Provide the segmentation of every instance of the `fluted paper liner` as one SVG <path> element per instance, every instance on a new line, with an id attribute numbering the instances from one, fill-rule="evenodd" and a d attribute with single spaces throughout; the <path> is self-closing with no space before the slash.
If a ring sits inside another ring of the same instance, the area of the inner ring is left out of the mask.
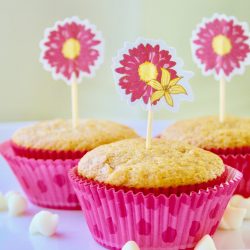
<path id="1" fill-rule="evenodd" d="M 10 143 L 16 155 L 23 157 L 30 158 L 39 159 L 43 159 L 45 160 L 50 159 L 54 160 L 59 159 L 63 160 L 70 159 L 79 159 L 83 157 L 83 155 L 87 153 L 87 151 L 82 151 L 78 150 L 74 151 L 70 150 L 59 150 L 61 151 L 51 150 L 41 149 L 29 148 L 18 145 L 11 141 Z"/>
<path id="2" fill-rule="evenodd" d="M 72 186 L 68 178 L 68 171 L 73 167 L 77 166 L 79 159 L 74 160 L 70 159 L 63 160 L 59 159 L 56 160 L 48 159 L 47 160 L 22 157 L 18 156 L 13 150 L 10 141 L 7 141 L 0 145 L 0 152 L 8 163 L 28 198 L 33 203 L 43 207 L 61 209 L 80 209 L 79 203 Z"/>
<path id="3" fill-rule="evenodd" d="M 242 176 L 240 172 L 230 167 L 226 167 L 227 171 L 227 176 L 225 181 L 218 185 L 194 192 L 182 193 L 178 195 L 174 193 L 168 195 L 151 192 L 146 193 L 142 191 L 135 192 L 132 190 L 127 190 L 112 187 L 79 177 L 77 174 L 77 168 L 74 168 L 69 171 L 69 176 L 78 198 L 88 225 L 94 239 L 100 244 L 109 249 L 117 250 L 122 248 L 125 243 L 130 240 L 136 241 L 142 250 L 174 249 L 178 250 L 182 249 L 193 248 L 200 239 L 206 234 L 213 235 L 217 227 L 229 200 L 233 193 Z"/>
<path id="4" fill-rule="evenodd" d="M 242 172 L 243 176 L 243 177 L 240 182 L 236 189 L 235 193 L 243 196 L 246 198 L 250 197 L 250 147 L 244 147 L 240 148 L 236 148 L 218 149 L 210 149 L 208 150 L 220 156 L 225 164 L 230 166 Z"/>

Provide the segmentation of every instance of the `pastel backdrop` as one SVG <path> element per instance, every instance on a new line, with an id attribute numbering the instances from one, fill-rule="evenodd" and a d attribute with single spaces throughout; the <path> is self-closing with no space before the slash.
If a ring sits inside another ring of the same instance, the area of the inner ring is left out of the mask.
<path id="1" fill-rule="evenodd" d="M 1 0 L 0 17 L 0 113 L 0 121 L 16 121 L 49 119 L 58 117 L 71 118 L 70 89 L 64 82 L 53 80 L 50 73 L 46 72 L 38 61 L 40 50 L 38 45 L 43 36 L 44 29 L 53 25 L 55 21 L 71 16 L 76 15 L 83 19 L 87 18 L 102 31 L 106 47 L 104 63 L 96 73 L 96 77 L 92 79 L 85 79 L 79 87 L 79 108 L 81 117 L 90 117 L 125 120 L 131 120 L 146 119 L 146 113 L 138 106 L 132 107 L 123 101 L 116 91 L 112 76 L 111 61 L 117 50 L 122 47 L 124 41 L 133 41 L 139 36 L 155 39 L 161 39 L 177 49 L 177 55 L 185 60 L 185 69 L 193 71 L 195 76 L 191 79 L 194 97 L 194 102 L 185 102 L 180 108 L 179 112 L 175 114 L 163 109 L 155 113 L 155 119 L 178 119 L 207 114 L 218 114 L 218 94 L 219 84 L 212 76 L 208 77 L 202 76 L 200 69 L 196 66 L 192 59 L 190 47 L 191 32 L 204 17 L 210 17 L 216 12 L 228 15 L 234 15 L 241 21 L 246 21 L 250 25 L 250 17 L 249 13 L 250 5 L 250 0 L 187 0 L 73 0 L 45 0 L 41 1 L 28 0 L 20 1 L 16 0 L 6 1 Z M 250 65 L 243 76 L 235 76 L 227 87 L 227 113 L 250 116 Z"/>

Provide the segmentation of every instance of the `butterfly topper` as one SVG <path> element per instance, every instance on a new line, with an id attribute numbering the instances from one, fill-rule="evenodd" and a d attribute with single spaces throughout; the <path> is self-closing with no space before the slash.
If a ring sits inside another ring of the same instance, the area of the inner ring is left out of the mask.
<path id="1" fill-rule="evenodd" d="M 119 50 L 117 56 L 113 60 L 112 68 L 114 76 L 115 82 L 121 95 L 130 103 L 141 103 L 148 111 L 148 132 L 147 139 L 151 138 L 151 122 L 152 118 L 151 109 L 160 105 L 158 104 L 164 105 L 171 111 L 177 111 L 179 107 L 180 102 L 185 100 L 188 101 L 192 100 L 191 88 L 190 88 L 189 83 L 192 73 L 182 69 L 183 63 L 176 55 L 175 50 L 162 41 L 139 38 L 133 43 L 126 42 L 123 48 Z"/>
<path id="2" fill-rule="evenodd" d="M 217 81 L 224 77 L 227 81 L 231 80 L 232 76 L 238 74 L 243 74 L 246 65 L 250 63 L 250 38 L 248 25 L 244 22 L 240 22 L 234 17 L 221 14 L 215 14 L 210 18 L 204 18 L 202 22 L 197 27 L 193 32 L 191 42 L 192 52 L 194 60 L 201 69 L 204 75 L 213 75 Z"/>
<path id="3" fill-rule="evenodd" d="M 240 22 L 233 16 L 227 16 L 220 14 L 215 14 L 209 19 L 205 18 L 192 33 L 191 46 L 194 60 L 201 69 L 204 75 L 214 75 L 216 80 L 220 81 L 220 122 L 224 122 L 226 104 L 225 99 L 226 90 L 225 81 L 230 81 L 232 77 L 237 74 L 243 74 L 247 64 L 250 64 L 250 39 L 248 26 L 246 23 Z"/>
<path id="4" fill-rule="evenodd" d="M 71 86 L 72 96 L 72 121 L 74 129 L 77 125 L 78 119 L 78 98 L 77 83 L 81 82 L 83 77 L 93 77 L 97 68 L 98 68 L 103 61 L 104 43 L 101 33 L 97 31 L 95 26 L 91 24 L 88 20 L 81 20 L 77 17 L 71 17 L 64 20 L 56 22 L 54 27 L 45 29 L 44 38 L 40 43 L 41 52 L 40 61 L 43 65 L 45 69 L 51 72 L 54 79 L 61 79 Z"/>

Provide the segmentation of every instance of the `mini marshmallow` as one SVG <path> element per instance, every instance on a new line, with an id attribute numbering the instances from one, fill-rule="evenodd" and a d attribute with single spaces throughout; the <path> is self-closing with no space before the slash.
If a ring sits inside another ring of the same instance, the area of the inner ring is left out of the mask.
<path id="1" fill-rule="evenodd" d="M 193 249 L 196 250 L 216 250 L 216 247 L 214 242 L 210 235 L 205 235 L 197 244 L 195 248 Z"/>
<path id="2" fill-rule="evenodd" d="M 0 191 L 0 211 L 4 211 L 7 210 L 7 203 L 6 199 L 2 193 Z"/>
<path id="3" fill-rule="evenodd" d="M 230 200 L 228 204 L 229 206 L 238 207 L 239 207 L 240 204 L 243 199 L 244 199 L 243 196 L 239 195 L 233 195 Z"/>
<path id="4" fill-rule="evenodd" d="M 239 195 L 234 195 L 231 199 L 229 203 L 229 207 L 230 206 L 238 208 L 243 208 L 247 209 L 246 216 L 245 214 L 245 219 L 250 219 L 250 198 L 244 198 L 243 196 Z"/>
<path id="5" fill-rule="evenodd" d="M 8 200 L 10 196 L 14 194 L 17 195 L 21 195 L 19 192 L 15 191 L 8 191 L 5 195 L 6 200 Z"/>
<path id="6" fill-rule="evenodd" d="M 41 235 L 49 237 L 55 234 L 59 219 L 58 215 L 47 211 L 40 211 L 40 212 L 34 215 L 30 224 L 29 229 L 30 234 L 41 234 Z"/>
<path id="7" fill-rule="evenodd" d="M 23 214 L 27 209 L 28 204 L 27 203 L 26 199 L 19 193 L 17 192 L 13 192 L 11 191 L 6 194 L 7 203 L 9 215 L 14 216 L 19 216 Z"/>
<path id="8" fill-rule="evenodd" d="M 244 218 L 247 212 L 247 209 L 243 208 L 241 208 L 233 207 L 229 205 L 226 209 L 220 223 L 219 227 L 220 229 L 229 230 L 234 230 L 239 229 L 242 225 Z"/>
<path id="9" fill-rule="evenodd" d="M 137 245 L 135 241 L 128 241 L 122 248 L 122 250 L 140 250 L 139 246 Z"/>

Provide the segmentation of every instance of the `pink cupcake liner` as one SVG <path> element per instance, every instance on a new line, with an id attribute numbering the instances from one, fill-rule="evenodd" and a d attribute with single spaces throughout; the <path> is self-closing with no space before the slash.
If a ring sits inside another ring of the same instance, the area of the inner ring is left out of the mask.
<path id="1" fill-rule="evenodd" d="M 73 210 L 80 209 L 80 206 L 76 195 L 68 178 L 68 171 L 77 165 L 79 160 L 77 159 L 73 160 L 71 159 L 63 160 L 59 159 L 55 160 L 48 159 L 48 160 L 28 158 L 16 155 L 12 148 L 10 141 L 7 141 L 0 145 L 0 152 L 8 163 L 28 198 L 31 202 L 39 206 L 49 208 Z"/>
<path id="2" fill-rule="evenodd" d="M 215 154 L 226 155 L 230 155 L 243 154 L 241 155 L 249 154 L 250 152 L 250 147 L 244 146 L 246 147 L 230 148 L 223 148 L 225 149 L 219 148 L 215 148 L 205 149 L 208 150 L 215 153 Z"/>
<path id="3" fill-rule="evenodd" d="M 168 195 L 164 194 L 146 193 L 142 191 L 135 192 L 112 187 L 79 177 L 77 174 L 77 168 L 74 168 L 69 171 L 69 176 L 78 198 L 88 225 L 94 239 L 103 246 L 113 250 L 121 249 L 124 244 L 130 240 L 136 241 L 142 250 L 168 250 L 192 249 L 201 238 L 206 234 L 213 235 L 217 227 L 230 198 L 234 191 L 242 176 L 240 172 L 230 167 L 226 166 L 227 172 L 226 180 L 220 184 L 197 192 L 192 191 L 178 195 L 174 193 Z"/>
<path id="4" fill-rule="evenodd" d="M 114 191 L 118 191 L 122 188 L 123 191 L 126 192 L 132 191 L 134 194 L 141 192 L 145 194 L 146 195 L 151 193 L 155 193 L 153 194 L 156 195 L 164 194 L 168 196 L 174 193 L 178 196 L 182 194 L 183 193 L 192 193 L 190 192 L 195 191 L 197 192 L 202 189 L 206 189 L 210 187 L 214 187 L 214 186 L 224 182 L 226 181 L 228 174 L 228 170 L 226 167 L 225 170 L 221 175 L 214 179 L 207 182 L 200 183 L 200 184 L 191 185 L 181 186 L 173 188 L 172 187 L 168 188 L 142 188 L 138 189 L 138 188 L 118 187 L 106 184 L 105 185 L 106 188 L 112 188 L 116 190 Z M 100 183 L 96 181 L 92 180 L 91 182 L 93 186 L 93 184 L 100 185 Z M 87 178 L 86 181 L 90 181 Z"/>
<path id="5" fill-rule="evenodd" d="M 50 150 L 40 149 L 28 148 L 20 146 L 16 144 L 12 141 L 10 141 L 10 143 L 16 155 L 23 157 L 30 158 L 39 159 L 43 159 L 45 160 L 50 159 L 54 160 L 59 159 L 63 160 L 72 159 L 79 159 L 83 157 L 83 155 L 87 153 L 87 151 L 74 151 L 66 150 L 68 151 L 60 150 L 62 151 Z"/>
<path id="6" fill-rule="evenodd" d="M 243 196 L 247 198 L 250 197 L 250 147 L 241 147 L 243 148 L 238 148 L 218 149 L 210 149 L 208 150 L 220 156 L 225 164 L 230 166 L 242 172 L 243 173 L 243 177 L 236 189 L 235 193 Z"/>

